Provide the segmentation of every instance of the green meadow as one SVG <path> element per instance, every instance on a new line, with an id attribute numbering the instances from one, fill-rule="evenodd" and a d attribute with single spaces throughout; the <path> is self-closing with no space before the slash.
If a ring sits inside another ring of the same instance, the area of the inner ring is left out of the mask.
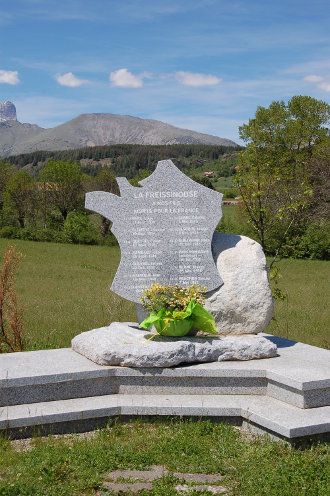
<path id="1" fill-rule="evenodd" d="M 77 333 L 97 327 L 108 325 L 111 321 L 121 320 L 132 321 L 136 320 L 135 309 L 134 305 L 118 297 L 108 290 L 120 259 L 120 252 L 118 247 L 110 247 L 46 243 L 16 240 L 14 244 L 19 252 L 23 254 L 24 258 L 21 262 L 17 275 L 16 287 L 20 303 L 26 305 L 25 316 L 25 332 L 27 349 L 39 349 L 65 347 L 70 346 L 70 341 Z M 2 256 L 11 241 L 0 239 L 0 251 Z"/>
<path id="2" fill-rule="evenodd" d="M 285 337 L 313 345 L 330 349 L 330 317 L 329 306 L 330 282 L 330 261 L 289 259 L 283 259 L 277 264 L 280 270 L 279 286 L 284 294 L 286 299 L 276 301 L 274 316 L 267 330 L 271 334 Z"/>
<path id="3" fill-rule="evenodd" d="M 273 442 L 266 438 L 248 436 L 232 426 L 224 424 L 215 424 L 201 420 L 194 422 L 180 419 L 168 420 L 153 422 L 136 421 L 125 424 L 118 422 L 93 434 L 64 436 L 33 439 L 29 442 L 0 440 L 0 494 L 6 496 L 72 496 L 93 495 L 97 496 L 115 494 L 102 488 L 109 472 L 118 469 L 147 470 L 153 465 L 160 465 L 170 472 L 154 482 L 152 490 L 143 490 L 138 494 L 146 496 L 174 496 L 180 494 L 211 496 L 213 492 L 206 490 L 196 492 L 189 481 L 190 489 L 187 493 L 177 492 L 175 487 L 181 483 L 175 472 L 218 474 L 222 475 L 219 484 L 228 496 L 325 496 L 329 494 L 329 478 L 330 444 L 319 445 L 303 450 L 294 449 L 282 442 Z M 132 494 L 132 492 L 123 491 L 118 494 Z"/>
<path id="4" fill-rule="evenodd" d="M 26 350 L 65 347 L 70 346 L 70 341 L 77 333 L 102 326 L 118 320 L 136 321 L 135 304 L 122 299 L 108 290 L 120 260 L 120 252 L 118 247 L 95 246 L 43 243 L 18 240 L 12 241 L 0 239 L 0 255 L 2 259 L 7 246 L 14 243 L 19 251 L 24 255 L 17 274 L 16 288 L 20 303 L 25 305 L 25 328 Z M 279 262 L 281 273 L 279 285 L 286 296 L 285 301 L 276 301 L 274 317 L 267 330 L 271 334 L 285 337 L 322 347 L 330 348 L 328 300 L 330 275 L 330 263 L 326 261 L 284 259 Z"/>

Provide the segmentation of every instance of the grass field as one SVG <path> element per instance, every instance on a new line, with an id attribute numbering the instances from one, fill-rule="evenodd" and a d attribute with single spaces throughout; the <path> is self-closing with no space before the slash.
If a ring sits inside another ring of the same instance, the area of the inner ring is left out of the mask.
<path id="1" fill-rule="evenodd" d="M 233 176 L 228 176 L 230 177 L 220 177 L 211 181 L 215 189 L 219 191 L 223 191 L 223 190 L 232 188 L 233 186 Z"/>
<path id="2" fill-rule="evenodd" d="M 220 485 L 226 490 L 226 494 L 234 496 L 327 496 L 329 492 L 329 478 L 330 444 L 319 445 L 303 451 L 291 448 L 282 442 L 272 442 L 266 438 L 250 438 L 229 425 L 212 424 L 208 421 L 189 422 L 180 419 L 154 422 L 135 421 L 125 425 L 119 423 L 86 437 L 76 436 L 36 439 L 29 443 L 0 441 L 0 494 L 8 496 L 68 496 L 114 494 L 101 490 L 107 473 L 116 469 L 146 470 L 153 465 L 159 465 L 167 469 L 170 473 L 156 481 L 152 490 L 144 490 L 138 494 L 148 496 L 173 496 L 179 494 L 174 488 L 180 482 L 173 473 L 212 473 L 221 475 Z M 198 492 L 191 490 L 188 495 L 211 496 L 211 491 Z M 119 494 L 132 494 L 125 491 Z"/>
<path id="3" fill-rule="evenodd" d="M 25 320 L 25 326 L 28 349 L 40 349 L 70 346 L 70 341 L 77 333 L 97 327 L 108 325 L 111 321 L 118 320 L 134 321 L 136 318 L 134 305 L 118 297 L 108 290 L 120 259 L 119 247 L 113 248 L 98 246 L 72 245 L 45 243 L 15 240 L 16 247 L 24 256 L 24 260 L 21 262 L 17 278 L 17 292 L 21 303 L 26 305 Z M 1 258 L 7 246 L 12 242 L 0 238 L 0 250 Z"/>
<path id="4" fill-rule="evenodd" d="M 234 205 L 222 205 L 222 218 L 217 228 L 218 231 L 243 235 L 247 235 L 249 234 L 248 230 L 248 226 L 242 221 L 238 213 L 238 207 Z"/>
<path id="5" fill-rule="evenodd" d="M 282 259 L 277 265 L 280 269 L 281 277 L 279 283 L 280 287 L 286 296 L 285 300 L 275 302 L 275 308 L 274 317 L 267 330 L 269 333 L 273 334 L 325 348 L 330 349 L 330 318 L 329 305 L 330 283 L 330 261 Z"/>
<path id="6" fill-rule="evenodd" d="M 71 339 L 80 332 L 105 325 L 117 320 L 136 321 L 135 305 L 109 292 L 109 287 L 119 262 L 120 256 L 119 247 L 86 246 L 30 242 L 16 240 L 15 244 L 25 257 L 20 266 L 17 279 L 17 290 L 20 302 L 26 304 L 25 323 L 27 349 L 40 349 L 70 346 Z M 330 263 L 322 261 L 300 260 L 287 259 L 279 262 L 282 276 L 280 287 L 288 297 L 283 301 L 276 301 L 274 317 L 267 331 L 273 334 L 290 338 L 321 347 L 330 347 L 330 321 L 328 306 Z M 10 241 L 0 238 L 0 256 L 2 257 Z"/>

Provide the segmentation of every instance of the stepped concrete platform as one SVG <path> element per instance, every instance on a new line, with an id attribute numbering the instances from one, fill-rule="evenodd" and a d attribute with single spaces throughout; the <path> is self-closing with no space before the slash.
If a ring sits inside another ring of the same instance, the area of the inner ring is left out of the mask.
<path id="1" fill-rule="evenodd" d="M 0 429 L 16 437 L 30 436 L 34 430 L 42 432 L 60 432 L 91 429 L 98 425 L 105 425 L 110 417 L 159 416 L 171 416 L 224 418 L 270 434 L 276 437 L 292 440 L 316 436 L 329 437 L 330 429 L 330 351 L 276 337 L 264 335 L 278 345 L 278 357 L 260 360 L 216 362 L 168 368 L 147 368 L 141 369 L 113 366 L 100 366 L 69 349 L 49 350 L 0 355 Z"/>

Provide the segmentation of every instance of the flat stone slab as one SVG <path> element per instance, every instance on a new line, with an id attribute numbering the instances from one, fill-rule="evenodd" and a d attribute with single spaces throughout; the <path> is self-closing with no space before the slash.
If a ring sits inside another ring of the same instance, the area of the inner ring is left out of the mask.
<path id="1" fill-rule="evenodd" d="M 196 491 L 208 491 L 214 494 L 218 494 L 227 492 L 226 488 L 216 485 L 223 477 L 219 474 L 191 473 L 182 473 L 176 472 L 172 473 L 162 466 L 153 466 L 148 470 L 144 471 L 134 470 L 116 470 L 105 475 L 107 480 L 103 485 L 104 488 L 117 494 L 121 491 L 129 491 L 134 494 L 138 493 L 141 489 L 153 490 L 153 482 L 161 479 L 165 476 L 171 476 L 184 482 L 189 482 L 190 485 L 185 484 L 175 485 L 176 492 L 182 493 Z M 126 480 L 128 482 L 122 482 Z"/>
<path id="2" fill-rule="evenodd" d="M 24 436 L 24 429 L 35 426 L 50 426 L 55 432 L 58 425 L 68 422 L 72 423 L 112 417 L 170 416 L 191 417 L 240 418 L 251 424 L 258 426 L 262 429 L 290 439 L 330 433 L 330 406 L 307 409 L 301 409 L 267 396 L 241 395 L 166 395 L 148 394 L 144 395 L 134 394 L 114 394 L 106 395 L 30 404 L 11 406 L 0 409 L 0 430 L 20 429 L 20 433 Z"/>
<path id="3" fill-rule="evenodd" d="M 251 335 L 239 336 L 219 336 L 205 337 L 186 336 L 182 338 L 176 338 L 157 336 L 151 339 L 153 333 L 148 331 L 139 329 L 136 324 L 114 322 L 109 326 L 81 333 L 72 340 L 72 350 L 86 357 L 99 365 L 117 365 L 133 367 L 170 367 L 185 363 L 213 362 L 235 360 L 248 360 L 275 357 L 277 353 L 277 345 L 262 336 Z"/>

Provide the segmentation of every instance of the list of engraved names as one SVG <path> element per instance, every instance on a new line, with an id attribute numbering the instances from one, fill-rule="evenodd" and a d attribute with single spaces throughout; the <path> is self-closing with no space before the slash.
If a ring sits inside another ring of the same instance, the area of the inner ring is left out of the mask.
<path id="1" fill-rule="evenodd" d="M 127 274 L 130 286 L 135 288 L 136 294 L 140 294 L 143 289 L 153 282 L 158 282 L 186 286 L 197 283 L 207 286 L 210 278 L 204 273 L 206 257 L 210 250 L 210 239 L 208 235 L 209 229 L 205 224 L 207 212 L 201 206 L 200 192 L 196 190 L 176 191 L 165 190 L 161 191 L 140 190 L 134 190 L 133 206 L 125 220 L 129 234 L 121 245 L 123 258 L 127 254 L 132 262 L 131 270 Z M 166 272 L 162 269 L 166 263 Z"/>

